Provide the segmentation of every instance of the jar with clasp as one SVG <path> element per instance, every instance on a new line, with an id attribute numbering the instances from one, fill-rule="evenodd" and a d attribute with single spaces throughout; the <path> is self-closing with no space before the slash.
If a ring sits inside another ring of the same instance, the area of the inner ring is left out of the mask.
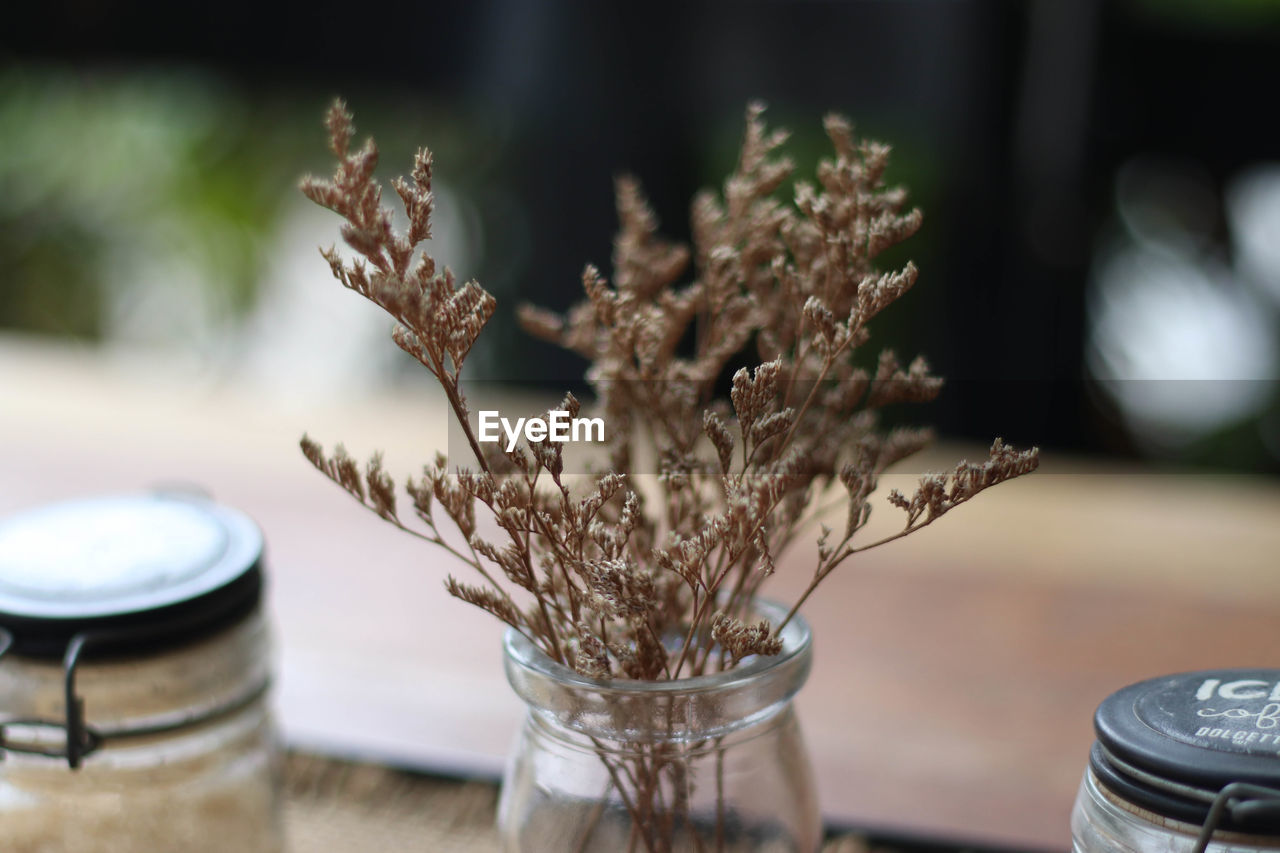
<path id="1" fill-rule="evenodd" d="M 1073 850 L 1077 853 L 1199 853 L 1207 851 L 1240 853 L 1280 849 L 1280 669 L 1226 669 L 1186 673 L 1143 681 L 1120 690 L 1101 703 L 1095 715 L 1096 737 L 1072 815 Z"/>
<path id="2" fill-rule="evenodd" d="M 244 514 L 191 494 L 153 493 L 78 500 L 30 510 L 0 521 L 0 848 L 10 853 L 104 853 L 116 851 L 279 853 L 283 848 L 280 814 L 280 760 L 267 697 L 271 672 L 267 624 L 262 611 L 263 539 L 257 527 Z"/>

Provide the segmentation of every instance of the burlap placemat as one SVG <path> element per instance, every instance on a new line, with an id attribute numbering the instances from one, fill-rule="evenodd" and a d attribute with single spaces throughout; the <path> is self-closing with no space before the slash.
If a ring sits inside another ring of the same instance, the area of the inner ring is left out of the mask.
<path id="1" fill-rule="evenodd" d="M 291 853 L 372 853 L 426 851 L 433 853 L 501 853 L 493 824 L 497 798 L 497 786 L 486 782 L 453 780 L 398 771 L 387 768 L 296 754 L 287 759 L 285 818 Z M 868 846 L 859 838 L 846 836 L 826 843 L 822 853 L 868 853 Z"/>
<path id="2" fill-rule="evenodd" d="M 287 759 L 285 817 L 290 853 L 364 853 L 368 851 L 431 851 L 435 853 L 499 853 L 500 847 L 493 827 L 497 787 L 487 782 L 450 780 L 379 767 L 296 754 Z"/>

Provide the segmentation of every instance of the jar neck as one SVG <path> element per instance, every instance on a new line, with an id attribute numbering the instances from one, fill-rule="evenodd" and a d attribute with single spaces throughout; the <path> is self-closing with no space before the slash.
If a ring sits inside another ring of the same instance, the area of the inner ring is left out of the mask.
<path id="1" fill-rule="evenodd" d="M 1280 793 L 1270 786 L 1262 786 L 1243 779 L 1217 781 L 1211 785 L 1142 768 L 1128 758 L 1121 758 L 1099 739 L 1091 748 L 1089 766 L 1091 778 L 1121 807 L 1152 818 L 1153 822 L 1198 828 L 1209 824 L 1217 831 L 1233 830 L 1258 837 L 1270 837 L 1280 842 Z"/>
<path id="2" fill-rule="evenodd" d="M 1085 809 L 1090 819 L 1096 823 L 1101 820 L 1111 827 L 1111 833 L 1132 843 L 1132 849 L 1146 849 L 1155 836 L 1177 838 L 1187 850 L 1191 849 L 1202 829 L 1202 825 L 1162 815 L 1133 803 L 1110 789 L 1090 767 L 1086 772 L 1081 794 L 1086 798 Z M 1210 850 L 1224 844 L 1241 850 L 1280 850 L 1280 836 L 1218 830 L 1212 836 Z"/>
<path id="3" fill-rule="evenodd" d="M 811 665 L 811 634 L 807 622 L 794 615 L 779 635 L 784 647 L 778 655 L 747 658 L 733 669 L 714 674 L 670 681 L 603 680 L 588 678 L 549 658 L 522 634 L 508 629 L 505 639 L 505 666 L 508 680 L 536 718 L 548 727 L 566 729 L 594 739 L 618 743 L 653 742 L 693 742 L 721 738 L 764 724 L 784 711 L 808 677 Z M 765 618 L 776 626 L 786 617 L 785 609 L 769 602 L 756 602 L 752 618 Z"/>
<path id="4" fill-rule="evenodd" d="M 256 702 L 266 693 L 270 669 L 267 629 L 260 608 L 239 622 L 203 639 L 161 652 L 137 656 L 106 659 L 87 657 L 74 663 L 74 695 L 80 700 L 86 747 L 93 749 L 101 742 L 144 735 L 157 736 L 175 733 Z M 56 731 L 65 743 L 70 721 L 67 698 L 67 672 L 62 662 L 11 654 L 0 660 L 0 722 L 10 733 L 28 730 L 38 738 L 49 739 Z"/>

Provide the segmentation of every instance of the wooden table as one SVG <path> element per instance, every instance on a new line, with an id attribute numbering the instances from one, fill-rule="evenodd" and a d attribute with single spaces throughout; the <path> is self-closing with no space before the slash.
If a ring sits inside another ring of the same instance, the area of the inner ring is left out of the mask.
<path id="1" fill-rule="evenodd" d="M 1069 847 L 1067 818 L 1092 737 L 1091 710 L 1111 690 L 1153 674 L 1220 665 L 1280 665 L 1280 483 L 1243 477 L 1162 474 L 1046 454 L 1041 472 L 990 492 L 929 529 L 844 567 L 805 609 L 816 635 L 816 667 L 798 702 L 830 821 L 913 836 L 1041 849 Z M 452 563 L 366 514 L 305 464 L 295 444 L 305 430 L 328 445 L 341 438 L 358 457 L 383 447 L 392 472 L 413 471 L 443 439 L 446 413 L 428 388 L 319 403 L 237 384 L 192 381 L 200 373 L 166 358 L 125 358 L 0 337 L 0 513 L 68 497 L 189 480 L 256 517 L 267 534 L 280 659 L 279 709 L 289 743 L 308 750 L 462 774 L 496 776 L 522 710 L 500 674 L 499 630 L 489 617 L 446 597 L 440 585 Z M 785 599 L 803 585 L 814 551 L 802 548 L 786 558 L 770 594 Z M 961 456 L 981 457 L 983 448 L 946 445 L 912 468 L 947 467 Z M 882 484 L 908 489 L 916 477 L 909 471 Z M 872 524 L 895 521 L 887 506 Z"/>

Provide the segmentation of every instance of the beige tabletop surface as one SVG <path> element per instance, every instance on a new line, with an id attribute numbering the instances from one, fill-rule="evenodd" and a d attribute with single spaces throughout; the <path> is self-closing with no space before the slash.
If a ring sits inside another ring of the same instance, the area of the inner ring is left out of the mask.
<path id="1" fill-rule="evenodd" d="M 1148 676 L 1213 666 L 1280 665 L 1280 482 L 1242 476 L 1149 473 L 1131 466 L 1046 454 L 1041 471 L 984 495 L 916 536 L 863 556 L 834 575 L 804 610 L 815 632 L 815 666 L 797 702 L 819 780 L 824 814 L 835 823 L 932 838 L 1037 849 L 1069 847 L 1068 816 L 1092 738 L 1091 711 L 1111 690 Z M 254 517 L 266 533 L 280 677 L 275 697 L 286 738 L 297 749 L 446 773 L 495 777 L 520 720 L 521 707 L 502 679 L 498 626 L 486 615 L 448 598 L 440 585 L 451 561 L 369 515 L 310 468 L 296 448 L 303 431 L 328 444 L 342 439 L 357 457 L 384 448 L 392 472 L 412 472 L 444 439 L 445 411 L 426 385 L 325 401 L 206 378 L 180 363 L 0 336 L 0 515 L 61 498 L 193 482 Z M 920 471 L 984 455 L 984 448 L 945 443 L 882 486 L 909 488 Z M 784 560 L 768 594 L 785 600 L 804 585 L 815 551 L 801 546 Z M 894 520 L 887 507 L 872 524 Z"/>

